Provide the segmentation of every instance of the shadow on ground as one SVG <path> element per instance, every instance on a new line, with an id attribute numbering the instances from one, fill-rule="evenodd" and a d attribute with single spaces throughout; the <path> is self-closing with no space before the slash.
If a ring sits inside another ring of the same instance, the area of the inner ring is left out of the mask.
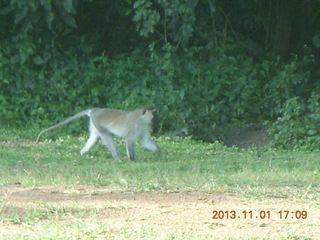
<path id="1" fill-rule="evenodd" d="M 252 124 L 254 125 L 244 126 L 242 127 L 234 126 L 229 129 L 223 140 L 226 146 L 230 147 L 235 146 L 239 147 L 240 148 L 248 148 L 253 146 L 260 147 L 268 145 L 271 141 L 271 135 L 270 137 L 268 133 L 268 129 L 266 126 L 259 124 Z"/>

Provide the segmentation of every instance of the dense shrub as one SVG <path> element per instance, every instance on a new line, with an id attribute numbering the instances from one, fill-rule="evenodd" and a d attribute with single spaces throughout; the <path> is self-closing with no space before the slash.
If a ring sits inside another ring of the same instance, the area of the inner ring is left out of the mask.
<path id="1" fill-rule="evenodd" d="M 284 108 L 282 110 L 282 116 L 278 118 L 276 122 L 269 131 L 274 135 L 274 145 L 287 149 L 294 149 L 298 148 L 311 149 L 319 148 L 320 144 L 320 97 L 319 92 L 315 91 L 311 95 L 309 99 L 305 100 L 300 97 L 295 97 L 288 100 L 287 101 Z"/>
<path id="2" fill-rule="evenodd" d="M 309 77 L 308 72 L 300 70 L 301 63 L 296 59 L 287 65 L 282 65 L 278 62 L 265 61 L 260 63 L 234 49 L 227 48 L 211 50 L 209 55 L 204 47 L 193 48 L 179 54 L 175 47 L 167 44 L 161 49 L 157 49 L 151 44 L 149 57 L 131 54 L 121 55 L 111 58 L 104 55 L 98 56 L 87 62 L 81 61 L 75 58 L 57 62 L 46 68 L 32 68 L 25 62 L 19 62 L 13 63 L 5 57 L 1 58 L 0 73 L 3 80 L 0 84 L 0 109 L 2 116 L 1 123 L 7 125 L 23 126 L 33 124 L 40 128 L 48 126 L 85 108 L 94 107 L 110 107 L 126 109 L 134 109 L 146 104 L 154 104 L 159 111 L 159 121 L 155 128 L 157 132 L 173 131 L 187 125 L 190 133 L 195 137 L 207 141 L 213 141 L 219 139 L 223 134 L 224 129 L 230 124 L 239 124 L 259 122 L 279 116 L 283 105 L 289 99 L 305 92 Z M 73 123 L 72 131 L 77 131 L 79 125 Z M 276 127 L 273 132 L 278 137 Z"/>
<path id="3" fill-rule="evenodd" d="M 300 116 L 294 116 L 288 109 L 295 104 L 312 119 L 317 114 L 311 104 L 310 95 L 317 83 L 319 70 L 312 58 L 303 56 L 314 54 L 317 63 L 320 46 L 318 26 L 316 5 L 305 4 L 303 8 L 296 2 L 290 10 L 301 18 L 298 22 L 314 22 L 306 28 L 294 28 L 291 34 L 278 29 L 288 29 L 287 25 L 300 25 L 289 21 L 273 21 L 281 11 L 281 5 L 266 7 L 270 1 L 255 4 L 259 1 L 148 1 L 144 0 L 130 1 L 71 1 L 6 0 L 0 3 L 0 124 L 7 126 L 24 126 L 33 124 L 37 129 L 47 126 L 88 107 L 109 107 L 133 109 L 146 104 L 154 104 L 159 110 L 159 122 L 155 130 L 159 132 L 172 131 L 186 126 L 194 137 L 209 141 L 219 139 L 226 127 L 231 124 L 242 124 L 279 119 L 272 131 L 278 144 L 283 141 L 296 145 L 313 142 L 318 133 L 314 131 L 315 120 L 307 122 L 307 126 L 299 126 Z M 70 130 L 77 131 L 80 124 L 73 124 Z M 294 128 L 282 128 L 290 123 Z M 302 40 L 295 35 L 305 35 Z M 282 39 L 281 34 L 288 36 Z M 281 56 L 277 59 L 273 54 Z M 299 58 L 291 55 L 298 54 Z"/>
<path id="4" fill-rule="evenodd" d="M 311 77 L 311 68 L 314 60 L 312 56 L 310 57 L 304 57 L 301 61 L 295 56 L 292 61 L 286 64 L 281 63 L 278 59 L 272 63 L 265 60 L 262 64 L 261 74 L 262 73 L 261 79 L 263 88 L 263 96 L 262 94 L 263 103 L 262 107 L 266 110 L 264 113 L 268 119 L 273 119 L 277 117 L 282 114 L 282 109 L 285 105 L 286 101 L 297 96 L 301 96 L 308 97 L 308 96 L 312 90 Z"/>

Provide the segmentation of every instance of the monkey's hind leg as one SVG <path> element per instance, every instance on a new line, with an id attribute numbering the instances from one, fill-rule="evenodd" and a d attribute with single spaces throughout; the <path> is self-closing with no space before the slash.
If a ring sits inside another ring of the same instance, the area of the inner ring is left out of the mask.
<path id="1" fill-rule="evenodd" d="M 83 155 L 90 150 L 90 149 L 96 142 L 100 137 L 99 133 L 98 132 L 91 123 L 90 126 L 90 136 L 85 145 L 82 149 L 81 148 L 80 154 Z"/>

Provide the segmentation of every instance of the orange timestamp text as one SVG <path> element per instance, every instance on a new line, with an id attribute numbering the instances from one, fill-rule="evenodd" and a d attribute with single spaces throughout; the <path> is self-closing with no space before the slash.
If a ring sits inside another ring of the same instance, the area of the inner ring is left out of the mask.
<path id="1" fill-rule="evenodd" d="M 286 219 L 307 219 L 309 213 L 305 210 L 297 210 L 293 211 L 287 210 L 281 210 L 276 212 L 272 212 L 269 210 L 250 211 L 244 210 L 245 211 L 227 210 L 213 210 L 213 215 L 212 219 L 221 219 L 219 220 L 226 219 L 281 219 L 279 220 Z"/>

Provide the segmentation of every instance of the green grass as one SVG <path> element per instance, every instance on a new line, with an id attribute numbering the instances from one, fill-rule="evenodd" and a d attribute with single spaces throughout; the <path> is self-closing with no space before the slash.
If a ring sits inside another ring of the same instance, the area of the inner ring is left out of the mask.
<path id="1" fill-rule="evenodd" d="M 0 186 L 11 185 L 17 185 L 31 188 L 40 185 L 52 185 L 63 186 L 86 185 L 105 186 L 116 191 L 130 192 L 171 191 L 177 192 L 188 191 L 218 192 L 239 193 L 242 197 L 259 201 L 273 198 L 298 199 L 315 208 L 319 208 L 318 200 L 320 196 L 320 156 L 319 151 L 310 152 L 300 151 L 282 151 L 269 148 L 253 148 L 246 150 L 234 148 L 228 148 L 218 142 L 213 144 L 196 141 L 189 138 L 178 138 L 160 137 L 156 139 L 162 151 L 161 157 L 143 149 L 138 143 L 136 147 L 136 161 L 130 161 L 125 158 L 119 161 L 112 159 L 103 145 L 99 143 L 91 149 L 86 156 L 81 156 L 79 152 L 86 140 L 85 136 L 76 137 L 67 135 L 51 140 L 45 136 L 40 144 L 33 143 L 37 133 L 31 129 L 25 132 L 16 130 L 0 132 Z M 115 221 L 100 221 L 97 213 L 103 208 L 119 208 L 124 206 L 111 206 L 106 202 L 104 206 L 84 207 L 76 204 L 65 206 L 41 205 L 28 209 L 21 209 L 0 198 L 0 229 L 4 226 L 9 226 L 14 229 L 7 232 L 0 232 L 0 239 L 183 239 L 211 239 L 210 235 L 188 232 L 162 233 L 148 225 L 132 229 L 126 226 L 126 220 L 119 220 L 115 226 Z M 307 239 L 302 236 L 294 235 L 281 235 L 278 239 Z M 117 139 L 117 144 L 120 152 L 125 153 L 124 142 Z M 221 238 L 222 239 L 260 239 L 249 237 Z M 15 225 L 20 231 L 14 231 Z"/>
<path id="2" fill-rule="evenodd" d="M 177 138 L 159 137 L 157 141 L 162 150 L 162 155 L 158 156 L 136 144 L 136 161 L 130 161 L 125 158 L 119 161 L 111 158 L 109 153 L 101 143 L 96 144 L 84 157 L 78 153 L 86 141 L 86 137 L 76 137 L 64 136 L 54 141 L 45 139 L 37 145 L 32 141 L 13 137 L 9 134 L 1 134 L 0 139 L 0 157 L 1 161 L 0 176 L 0 185 L 18 184 L 24 186 L 47 185 L 89 185 L 112 186 L 136 192 L 155 190 L 174 190 L 181 191 L 196 190 L 208 192 L 218 191 L 239 192 L 249 194 L 256 191 L 258 195 L 273 195 L 286 196 L 292 194 L 296 196 L 303 197 L 311 196 L 307 193 L 314 193 L 317 198 L 320 188 L 320 152 L 297 152 L 273 150 L 269 148 L 244 150 L 233 148 L 228 148 L 218 143 L 211 144 L 195 141 L 188 138 L 183 139 Z M 125 153 L 124 142 L 119 139 L 117 143 L 120 152 Z"/>

